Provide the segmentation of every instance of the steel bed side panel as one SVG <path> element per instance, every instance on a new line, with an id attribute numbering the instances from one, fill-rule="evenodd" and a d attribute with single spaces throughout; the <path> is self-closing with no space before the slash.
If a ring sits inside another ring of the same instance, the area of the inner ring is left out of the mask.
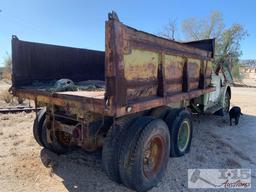
<path id="1" fill-rule="evenodd" d="M 210 85 L 212 55 L 211 51 L 204 50 L 185 44 L 180 43 L 162 38 L 134 29 L 123 24 L 117 20 L 113 19 L 106 22 L 106 53 L 105 70 L 107 87 L 107 91 L 106 95 L 110 109 L 117 116 L 124 115 L 128 113 L 127 107 L 133 106 L 131 112 L 136 112 L 167 104 L 171 102 L 197 97 L 206 93 L 214 90 Z"/>

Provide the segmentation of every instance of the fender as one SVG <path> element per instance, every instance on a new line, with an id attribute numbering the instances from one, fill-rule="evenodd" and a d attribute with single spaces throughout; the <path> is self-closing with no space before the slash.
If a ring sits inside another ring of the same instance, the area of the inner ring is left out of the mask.
<path id="1" fill-rule="evenodd" d="M 231 100 L 231 87 L 229 83 L 228 83 L 221 88 L 221 93 L 220 102 L 221 106 L 224 106 L 224 102 L 226 93 L 229 93 L 230 97 Z"/>

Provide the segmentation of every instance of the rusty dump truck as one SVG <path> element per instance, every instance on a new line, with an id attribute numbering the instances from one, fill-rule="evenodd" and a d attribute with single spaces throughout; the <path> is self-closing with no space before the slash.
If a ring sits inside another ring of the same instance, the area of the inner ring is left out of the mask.
<path id="1" fill-rule="evenodd" d="M 108 19 L 105 24 L 105 52 L 22 41 L 15 36 L 12 37 L 12 57 L 13 61 L 12 86 L 11 90 L 14 95 L 35 101 L 35 107 L 41 109 L 37 114 L 34 122 L 33 131 L 34 137 L 38 144 L 59 154 L 64 153 L 80 148 L 90 152 L 101 151 L 103 168 L 110 179 L 138 191 L 145 191 L 156 185 L 163 176 L 170 157 L 179 157 L 189 152 L 192 139 L 193 125 L 192 127 L 191 113 L 213 113 L 220 110 L 228 112 L 231 95 L 231 90 L 224 73 L 220 71 L 217 75 L 212 68 L 214 53 L 214 39 L 182 43 L 156 36 L 127 26 L 120 22 L 115 12 L 108 14 Z"/>

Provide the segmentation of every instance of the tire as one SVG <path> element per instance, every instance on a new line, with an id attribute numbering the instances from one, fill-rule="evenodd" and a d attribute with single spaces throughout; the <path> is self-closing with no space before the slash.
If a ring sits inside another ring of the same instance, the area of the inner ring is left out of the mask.
<path id="1" fill-rule="evenodd" d="M 42 132 L 42 128 L 46 115 L 46 108 L 41 109 L 38 113 L 37 116 L 38 117 L 34 120 L 33 129 L 33 134 L 34 138 L 39 145 L 44 147 L 42 140 L 42 136 L 41 138 Z"/>
<path id="2" fill-rule="evenodd" d="M 118 183 L 121 183 L 118 164 L 121 141 L 120 138 L 123 131 L 129 128 L 130 124 L 131 124 L 135 117 L 124 117 L 116 122 L 115 127 L 113 124 L 109 130 L 105 139 L 102 152 L 102 162 L 103 168 L 108 177 L 112 180 Z"/>
<path id="3" fill-rule="evenodd" d="M 130 154 L 129 153 L 126 146 L 128 142 L 132 143 L 135 142 L 138 136 L 138 135 L 145 126 L 151 121 L 155 119 L 154 117 L 146 116 L 142 116 L 137 118 L 136 118 L 132 124 L 129 128 L 123 131 L 120 137 L 121 142 L 119 156 L 118 158 L 119 172 L 123 185 L 124 183 L 127 187 L 129 185 L 125 182 L 128 182 L 129 178 L 126 178 L 124 171 L 125 171 L 125 168 L 123 168 L 122 163 L 124 160 L 121 159 L 124 158 L 124 154 L 126 153 Z"/>
<path id="4" fill-rule="evenodd" d="M 225 95 L 223 107 L 223 112 L 224 114 L 228 114 L 229 113 L 230 105 L 230 94 L 227 92 L 226 91 Z"/>
<path id="5" fill-rule="evenodd" d="M 223 117 L 224 116 L 228 114 L 229 113 L 230 105 L 230 95 L 227 91 L 225 94 L 224 102 L 222 108 L 215 112 L 214 115 L 221 116 Z"/>
<path id="6" fill-rule="evenodd" d="M 168 113 L 170 109 L 170 107 L 166 106 L 161 106 L 163 107 L 158 107 L 152 110 L 150 114 L 150 116 L 161 119 L 165 119 L 165 118 Z"/>
<path id="7" fill-rule="evenodd" d="M 46 124 L 48 124 L 46 117 L 44 121 L 44 123 L 43 121 L 41 136 L 43 146 L 48 149 L 52 151 L 52 147 L 53 148 L 51 144 L 48 142 L 47 135 L 47 127 L 50 126 Z"/>
<path id="8" fill-rule="evenodd" d="M 48 149 L 58 154 L 63 154 L 69 152 L 73 150 L 73 148 L 62 143 L 60 141 L 58 137 L 60 133 L 61 132 L 56 132 L 55 135 L 53 135 L 49 128 L 51 126 L 50 123 L 47 118 L 44 121 L 42 128 L 42 133 L 41 135 L 43 146 Z M 48 137 L 52 138 L 51 139 L 51 142 L 48 141 Z M 47 137 L 48 133 L 50 135 Z"/>
<path id="9" fill-rule="evenodd" d="M 129 130 L 126 138 L 122 145 L 122 149 L 120 153 L 120 159 L 119 168 L 120 174 L 123 184 L 132 189 L 138 191 L 145 191 L 157 185 L 164 175 L 168 162 L 169 157 L 170 143 L 170 137 L 168 128 L 166 124 L 163 120 L 159 119 L 155 119 L 151 117 L 141 117 L 133 124 Z M 152 152 L 155 156 L 151 156 Z M 149 149 L 146 152 L 145 149 Z"/>
<path id="10" fill-rule="evenodd" d="M 176 113 L 171 113 L 167 116 L 166 121 L 167 124 L 169 128 L 170 134 L 170 138 L 171 142 L 170 147 L 170 156 L 173 157 L 178 157 L 182 156 L 190 151 L 190 149 L 192 138 L 193 128 L 192 119 L 190 114 L 187 110 L 183 109 L 179 109 Z"/>
<path id="11" fill-rule="evenodd" d="M 173 121 L 175 119 L 179 112 L 183 110 L 185 108 L 169 108 L 165 118 L 164 117 L 165 122 L 168 116 L 169 121 Z"/>

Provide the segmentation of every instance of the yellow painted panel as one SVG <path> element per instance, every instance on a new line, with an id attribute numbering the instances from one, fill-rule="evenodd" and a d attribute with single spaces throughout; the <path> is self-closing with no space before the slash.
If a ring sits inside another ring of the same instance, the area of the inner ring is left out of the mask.
<path id="1" fill-rule="evenodd" d="M 175 79 L 180 78 L 182 77 L 182 73 L 183 69 L 184 59 L 182 57 L 178 56 L 168 55 L 164 55 L 164 60 L 165 74 L 165 78 L 169 80 L 170 79 Z"/>
<path id="2" fill-rule="evenodd" d="M 212 61 L 208 61 L 208 66 L 211 67 L 212 67 Z"/>
<path id="3" fill-rule="evenodd" d="M 207 68 L 207 69 L 211 71 L 212 69 L 212 65 L 213 67 L 212 61 L 208 61 Z"/>
<path id="4" fill-rule="evenodd" d="M 200 66 L 201 61 L 199 59 L 195 59 L 189 58 L 188 61 L 188 72 L 190 77 L 199 78 Z"/>
<path id="5" fill-rule="evenodd" d="M 159 54 L 155 52 L 142 50 L 136 49 L 132 49 L 131 53 L 130 54 L 124 55 L 124 72 L 126 80 L 153 80 L 157 79 L 157 75 L 159 62 Z"/>

